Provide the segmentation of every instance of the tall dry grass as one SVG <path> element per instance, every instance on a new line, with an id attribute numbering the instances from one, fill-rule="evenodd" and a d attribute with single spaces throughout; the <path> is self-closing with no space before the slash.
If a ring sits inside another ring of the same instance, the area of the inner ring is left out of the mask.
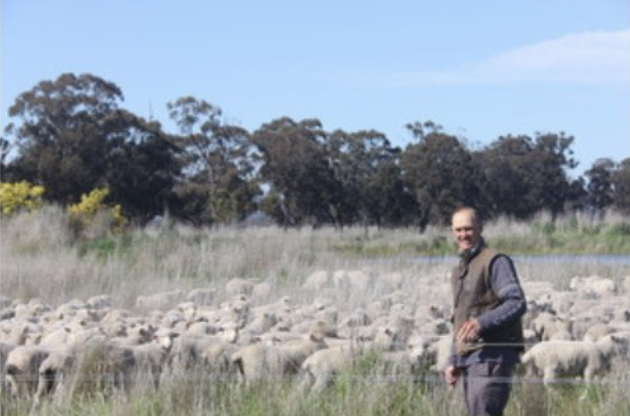
<path id="1" fill-rule="evenodd" d="M 136 296 L 174 289 L 190 289 L 200 287 L 220 287 L 231 278 L 256 278 L 299 298 L 303 280 L 315 271 L 362 270 L 372 274 L 401 274 L 408 277 L 430 276 L 443 281 L 453 261 L 454 248 L 448 229 L 431 227 L 421 234 L 415 229 L 349 228 L 339 231 L 329 228 L 282 229 L 277 227 L 240 228 L 236 227 L 195 228 L 179 224 L 164 224 L 160 227 L 134 228 L 121 235 L 111 235 L 103 227 L 92 231 L 93 239 L 77 239 L 71 232 L 67 215 L 58 206 L 46 206 L 41 211 L 2 218 L 0 224 L 0 293 L 7 298 L 37 298 L 54 305 L 76 298 L 83 299 L 101 293 L 112 294 L 122 307 L 132 306 Z M 627 274 L 627 263 L 602 263 L 584 256 L 533 261 L 522 254 L 530 253 L 547 254 L 569 253 L 606 253 L 611 241 L 616 250 L 624 250 L 630 242 L 614 244 L 616 238 L 630 231 L 630 222 L 617 214 L 596 220 L 569 216 L 552 221 L 545 213 L 528 223 L 514 222 L 503 218 L 485 225 L 484 235 L 491 245 L 513 255 L 523 280 L 549 280 L 558 288 L 566 288 L 571 277 L 597 275 L 619 279 Z M 553 250 L 549 249 L 550 240 L 554 245 Z M 580 244 L 580 250 L 575 250 L 575 244 Z"/>

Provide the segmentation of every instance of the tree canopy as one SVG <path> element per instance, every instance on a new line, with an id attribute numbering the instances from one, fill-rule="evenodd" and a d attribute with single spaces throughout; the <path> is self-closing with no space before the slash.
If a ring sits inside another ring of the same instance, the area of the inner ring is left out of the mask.
<path id="1" fill-rule="evenodd" d="M 466 204 L 482 208 L 488 215 L 527 219 L 544 209 L 554 216 L 573 209 L 593 214 L 611 209 L 630 214 L 630 158 L 617 162 L 606 158 L 598 159 L 580 178 L 572 179 L 570 173 L 577 165 L 572 148 L 575 138 L 564 133 L 509 134 L 488 140 L 488 145 L 471 148 L 465 138 L 452 135 L 434 121 L 411 121 L 406 125 L 412 140 L 403 148 L 393 146 L 384 133 L 368 128 L 352 132 L 338 129 L 329 133 L 317 118 L 298 120 L 285 116 L 264 123 L 253 132 L 223 120 L 221 107 L 188 95 L 167 103 L 168 114 L 180 131 L 167 133 L 158 121 L 146 120 L 123 108 L 123 92 L 116 84 L 94 75 L 66 73 L 51 81 L 42 81 L 18 97 L 9 109 L 10 122 L 1 138 L 3 182 L 27 181 L 45 188 L 44 198 L 67 207 L 94 189 L 107 187 L 110 202 L 121 205 L 125 215 L 142 224 L 156 215 L 168 215 L 195 224 L 223 224 L 243 221 L 256 211 L 285 227 L 329 224 L 339 227 L 356 224 L 381 227 L 447 225 L 453 208 Z"/>

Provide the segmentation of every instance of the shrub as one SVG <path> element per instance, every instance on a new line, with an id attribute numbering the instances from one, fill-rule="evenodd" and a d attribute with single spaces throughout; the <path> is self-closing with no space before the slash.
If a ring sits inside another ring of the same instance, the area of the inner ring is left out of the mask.
<path id="1" fill-rule="evenodd" d="M 127 223 L 126 219 L 122 214 L 121 205 L 117 205 L 110 207 L 103 202 L 109 193 L 109 189 L 105 188 L 98 188 L 87 194 L 82 195 L 80 202 L 69 206 L 67 211 L 70 213 L 72 226 L 78 234 L 84 234 L 90 229 L 105 228 L 114 231 L 121 231 Z"/>
<path id="2" fill-rule="evenodd" d="M 14 183 L 0 183 L 0 203 L 2 215 L 10 215 L 18 211 L 23 210 L 33 211 L 41 207 L 43 202 L 41 197 L 45 191 L 44 187 L 40 186 L 34 185 L 26 181 Z"/>

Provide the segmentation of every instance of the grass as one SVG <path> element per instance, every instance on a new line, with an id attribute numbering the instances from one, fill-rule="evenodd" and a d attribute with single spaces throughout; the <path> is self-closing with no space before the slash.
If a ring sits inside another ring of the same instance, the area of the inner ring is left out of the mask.
<path id="1" fill-rule="evenodd" d="M 50 416 L 54 415 L 107 416 L 119 415 L 134 416 L 156 416 L 167 415 L 200 416 L 204 415 L 223 416 L 239 415 L 262 416 L 274 415 L 279 416 L 373 416 L 444 415 L 465 414 L 461 391 L 428 381 L 415 384 L 390 378 L 379 378 L 349 372 L 341 375 L 335 385 L 322 393 L 313 393 L 299 390 L 291 382 L 263 383 L 245 387 L 234 384 L 201 382 L 194 378 L 184 380 L 156 391 L 152 389 L 136 389 L 128 397 L 120 394 L 98 394 L 82 397 L 75 397 L 70 400 L 45 401 L 39 406 L 32 406 L 27 401 L 17 402 L 6 397 L 2 399 L 3 416 Z M 628 414 L 627 379 L 617 384 L 567 385 L 550 391 L 540 384 L 526 384 L 516 380 L 505 416 L 530 416 L 534 415 L 563 416 L 619 416 Z"/>
<path id="2" fill-rule="evenodd" d="M 225 283 L 232 278 L 250 278 L 268 282 L 274 290 L 266 298 L 254 299 L 259 304 L 277 301 L 282 295 L 289 295 L 295 303 L 308 304 L 321 297 L 330 298 L 343 316 L 380 298 L 392 287 L 380 284 L 378 278 L 400 276 L 398 286 L 416 305 L 449 300 L 447 276 L 453 261 L 454 248 L 448 230 L 430 227 L 422 235 L 413 229 L 350 228 L 341 232 L 328 228 L 317 229 L 243 228 L 236 227 L 196 228 L 176 224 L 159 229 L 147 228 L 130 229 L 125 234 L 93 233 L 91 239 L 76 239 L 69 230 L 67 217 L 58 207 L 48 206 L 39 212 L 0 218 L 0 293 L 6 300 L 39 298 L 54 307 L 72 299 L 85 299 L 101 293 L 111 294 L 117 307 L 133 309 L 137 296 L 175 289 L 218 288 L 216 303 L 226 300 Z M 98 392 L 46 401 L 34 409 L 30 402 L 10 400 L 4 391 L 0 398 L 3 415 L 157 416 L 162 415 L 293 415 L 423 415 L 432 416 L 464 413 L 461 392 L 448 390 L 438 378 L 425 377 L 416 383 L 375 373 L 375 357 L 368 357 L 357 365 L 347 369 L 330 389 L 320 394 L 306 394 L 290 382 L 261 384 L 245 387 L 219 380 L 211 382 L 202 373 L 164 383 L 159 391 L 140 385 L 129 397 L 113 392 Z M 627 254 L 630 250 L 630 220 L 612 214 L 599 219 L 586 219 L 570 215 L 553 221 L 544 214 L 527 223 L 499 219 L 486 225 L 484 233 L 490 245 L 515 256 L 531 254 Z M 523 416 L 542 415 L 630 415 L 627 397 L 629 377 L 621 375 L 604 384 L 564 386 L 549 392 L 536 384 L 516 383 L 506 414 Z M 522 281 L 550 280 L 556 288 L 567 289 L 571 277 L 596 275 L 618 279 L 627 275 L 627 264 L 597 262 L 586 258 L 582 261 L 516 262 Z M 308 292 L 302 289 L 303 282 L 314 272 L 324 271 L 331 274 L 343 270 L 361 270 L 371 278 L 369 287 Z"/>

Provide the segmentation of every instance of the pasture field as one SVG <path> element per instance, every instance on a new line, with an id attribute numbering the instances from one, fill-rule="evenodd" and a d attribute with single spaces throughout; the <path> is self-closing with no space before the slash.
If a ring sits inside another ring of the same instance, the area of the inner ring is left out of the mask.
<path id="1" fill-rule="evenodd" d="M 380 297 L 386 286 L 374 283 L 383 278 L 409 294 L 417 304 L 430 304 L 436 299 L 448 303 L 448 294 L 441 297 L 418 288 L 446 285 L 455 250 L 447 228 L 429 228 L 422 234 L 413 229 L 350 228 L 345 230 L 300 228 L 284 230 L 277 227 L 225 227 L 201 229 L 177 224 L 132 229 L 115 236 L 96 224 L 87 237 L 75 238 L 69 230 L 67 217 L 57 207 L 49 206 L 38 212 L 2 218 L 0 240 L 0 292 L 5 302 L 37 298 L 53 307 L 75 299 L 84 300 L 97 294 L 111 294 L 115 307 L 135 311 L 137 297 L 176 289 L 217 288 L 216 303 L 228 299 L 224 285 L 233 278 L 250 279 L 268 283 L 272 291 L 261 295 L 257 301 L 261 305 L 288 296 L 295 304 L 308 304 L 323 296 L 333 301 L 342 312 L 361 308 Z M 118 391 L 94 391 L 87 395 L 55 396 L 35 406 L 31 400 L 10 398 L 4 387 L 0 399 L 3 416 L 42 415 L 143 415 L 323 415 L 452 415 L 464 413 L 461 391 L 448 389 L 437 375 L 423 369 L 410 380 L 379 370 L 378 362 L 362 362 L 344 369 L 331 389 L 315 394 L 297 387 L 297 380 L 272 380 L 242 387 L 231 380 L 209 378 L 200 368 L 181 379 L 164 379 L 157 392 L 147 383 L 138 383 L 128 395 Z M 630 274 L 627 261 L 599 262 L 588 254 L 630 254 L 630 220 L 613 215 L 587 221 L 573 216 L 552 221 L 543 214 L 527 224 L 502 219 L 486 225 L 484 234 L 490 245 L 515 256 L 524 255 L 585 255 L 578 261 L 516 261 L 521 281 L 547 281 L 557 290 L 567 290 L 573 276 L 599 276 L 621 282 Z M 609 377 L 589 385 L 577 382 L 546 389 L 539 382 L 518 374 L 506 415 L 604 415 L 630 415 L 630 370 L 617 368 Z M 369 285 L 341 290 L 324 287 L 314 291 L 304 289 L 305 282 L 316 272 L 333 273 L 360 270 L 371 279 Z"/>

